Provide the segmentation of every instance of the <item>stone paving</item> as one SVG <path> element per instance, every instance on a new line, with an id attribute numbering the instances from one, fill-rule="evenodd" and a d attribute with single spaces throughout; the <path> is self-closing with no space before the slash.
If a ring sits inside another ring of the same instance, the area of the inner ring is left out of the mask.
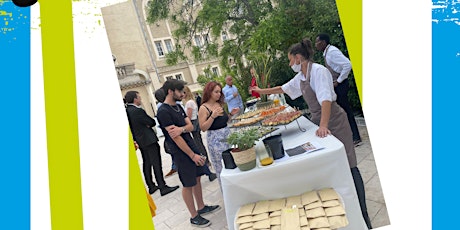
<path id="1" fill-rule="evenodd" d="M 222 194 L 217 180 L 210 182 L 207 177 L 202 177 L 203 196 L 206 204 L 218 204 L 222 206 L 222 209 L 215 213 L 204 216 L 213 223 L 208 227 L 204 228 L 191 227 L 189 220 L 189 213 L 182 199 L 181 188 L 172 193 L 162 197 L 158 191 L 153 194 L 152 197 L 157 207 L 156 215 L 153 219 L 154 225 L 156 230 L 177 230 L 200 229 L 208 229 L 217 230 L 228 229 L 225 214 L 225 208 L 223 202 Z M 383 226 L 390 224 L 386 206 L 378 175 L 366 126 L 359 126 L 359 130 L 363 141 L 361 145 L 356 148 L 358 167 L 360 170 L 365 184 L 368 212 L 374 229 Z M 162 156 L 163 170 L 164 174 L 170 171 L 171 163 L 171 157 L 162 150 Z M 172 176 L 165 178 L 168 186 L 181 185 L 177 173 Z M 163 147 L 164 137 L 160 137 L 160 146 Z M 138 153 L 139 164 L 143 164 L 139 153 Z M 203 141 L 206 142 L 206 136 L 203 132 Z"/>

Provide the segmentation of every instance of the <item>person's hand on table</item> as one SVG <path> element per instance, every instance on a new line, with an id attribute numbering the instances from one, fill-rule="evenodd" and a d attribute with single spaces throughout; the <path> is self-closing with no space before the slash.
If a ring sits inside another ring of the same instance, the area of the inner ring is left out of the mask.
<path id="1" fill-rule="evenodd" d="M 316 135 L 319 137 L 323 138 L 332 133 L 330 131 L 328 128 L 324 127 L 319 127 L 317 131 L 316 130 Z"/>

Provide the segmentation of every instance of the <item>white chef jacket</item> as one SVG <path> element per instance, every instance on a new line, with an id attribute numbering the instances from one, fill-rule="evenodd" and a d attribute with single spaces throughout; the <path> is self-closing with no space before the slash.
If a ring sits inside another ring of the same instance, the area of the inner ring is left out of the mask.
<path id="1" fill-rule="evenodd" d="M 323 101 L 336 101 L 337 96 L 336 96 L 332 82 L 332 76 L 329 70 L 325 67 L 316 63 L 312 64 L 311 74 L 310 85 L 312 89 L 315 93 L 319 104 L 321 105 Z M 307 81 L 303 73 L 299 72 L 297 75 L 288 82 L 281 86 L 282 90 L 292 99 L 295 99 L 303 95 L 300 86 L 300 81 Z"/>

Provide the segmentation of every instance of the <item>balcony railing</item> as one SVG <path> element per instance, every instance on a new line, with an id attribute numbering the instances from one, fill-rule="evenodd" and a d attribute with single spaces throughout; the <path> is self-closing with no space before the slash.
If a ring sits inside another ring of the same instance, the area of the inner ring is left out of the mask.
<path id="1" fill-rule="evenodd" d="M 120 79 L 124 78 L 129 75 L 132 74 L 135 69 L 135 64 L 133 63 L 129 63 L 127 64 L 123 64 L 115 66 L 117 73 L 118 79 Z"/>

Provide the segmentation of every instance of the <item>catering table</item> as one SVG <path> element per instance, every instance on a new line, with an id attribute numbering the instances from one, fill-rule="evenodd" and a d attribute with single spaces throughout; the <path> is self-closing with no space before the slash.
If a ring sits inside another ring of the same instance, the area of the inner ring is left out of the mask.
<path id="1" fill-rule="evenodd" d="M 354 184 L 343 144 L 332 135 L 321 139 L 314 134 L 318 127 L 302 115 L 297 122 L 292 122 L 286 126 L 282 125 L 272 135 L 281 133 L 284 149 L 289 149 L 310 141 L 316 142 L 326 148 L 309 153 L 297 155 L 292 157 L 286 156 L 267 166 L 258 166 L 248 171 L 241 171 L 237 168 L 233 169 L 223 169 L 220 176 L 221 178 L 224 202 L 229 230 L 234 229 L 235 216 L 239 208 L 245 204 L 262 200 L 269 200 L 298 195 L 308 191 L 331 187 L 339 193 L 343 200 L 349 225 L 339 229 L 354 230 L 367 229 L 362 216 Z M 301 132 L 298 125 L 307 131 Z"/>

